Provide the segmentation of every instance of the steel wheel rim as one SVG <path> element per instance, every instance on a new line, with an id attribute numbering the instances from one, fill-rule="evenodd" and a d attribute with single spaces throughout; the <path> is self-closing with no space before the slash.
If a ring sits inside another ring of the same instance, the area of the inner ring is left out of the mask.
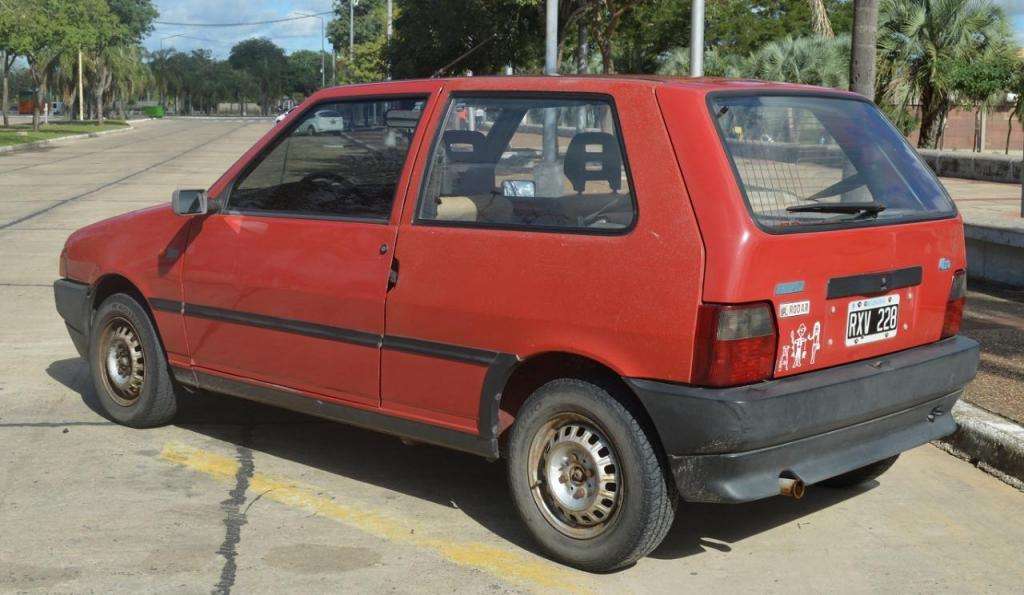
<path id="1" fill-rule="evenodd" d="M 145 378 L 145 358 L 138 332 L 128 320 L 122 317 L 117 317 L 108 322 L 103 331 L 99 352 L 102 358 L 102 375 L 110 397 L 119 405 L 127 407 L 133 405 L 140 397 Z"/>
<path id="2" fill-rule="evenodd" d="M 564 535 L 577 539 L 590 539 L 598 536 L 616 522 L 623 497 L 621 474 L 615 451 L 603 430 L 593 421 L 582 415 L 574 413 L 563 413 L 554 417 L 542 426 L 534 436 L 530 449 L 528 470 L 532 495 L 537 506 L 547 522 Z"/>

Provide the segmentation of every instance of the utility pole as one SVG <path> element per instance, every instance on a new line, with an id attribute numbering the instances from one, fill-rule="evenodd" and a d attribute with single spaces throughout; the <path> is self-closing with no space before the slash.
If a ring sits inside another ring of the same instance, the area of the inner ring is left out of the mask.
<path id="1" fill-rule="evenodd" d="M 878 6 L 877 0 L 854 0 L 854 12 L 852 45 L 850 67 L 850 90 L 873 100 L 875 95 L 875 67 L 877 36 Z"/>
<path id="2" fill-rule="evenodd" d="M 704 75 L 703 58 L 704 32 L 705 20 L 705 4 L 704 0 L 692 0 L 691 15 L 690 67 L 690 75 L 693 77 L 700 77 Z"/>
<path id="3" fill-rule="evenodd" d="M 83 57 L 80 49 L 78 52 L 78 103 L 79 121 L 84 121 L 84 95 L 83 72 Z"/>

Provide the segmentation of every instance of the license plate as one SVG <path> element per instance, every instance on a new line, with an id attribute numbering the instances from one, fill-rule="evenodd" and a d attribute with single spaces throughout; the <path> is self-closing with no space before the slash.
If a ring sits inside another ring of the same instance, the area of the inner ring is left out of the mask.
<path id="1" fill-rule="evenodd" d="M 892 338 L 897 335 L 899 314 L 899 295 L 894 294 L 871 298 L 851 301 L 848 306 L 845 343 L 848 347 Z"/>

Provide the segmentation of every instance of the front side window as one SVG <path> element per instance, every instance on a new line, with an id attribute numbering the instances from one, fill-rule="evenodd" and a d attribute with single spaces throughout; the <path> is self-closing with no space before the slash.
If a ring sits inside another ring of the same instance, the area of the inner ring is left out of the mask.
<path id="1" fill-rule="evenodd" d="M 753 217 L 767 229 L 818 228 L 824 225 L 839 227 L 868 223 L 902 222 L 954 215 L 952 201 L 911 147 L 869 102 L 831 97 L 799 96 L 746 96 L 724 95 L 711 100 L 711 114 L 719 129 Z"/>
<path id="2" fill-rule="evenodd" d="M 633 225 L 635 208 L 617 122 L 611 102 L 601 99 L 519 98 L 473 98 L 454 98 L 432 155 L 428 177 L 418 209 L 418 220 L 477 226 L 609 231 L 625 230 Z"/>
<path id="3" fill-rule="evenodd" d="M 262 159 L 236 182 L 229 199 L 229 210 L 260 214 L 357 218 L 383 220 L 389 217 L 397 184 L 425 101 L 421 99 L 390 99 L 386 100 L 351 101 L 322 104 L 308 111 Z"/>

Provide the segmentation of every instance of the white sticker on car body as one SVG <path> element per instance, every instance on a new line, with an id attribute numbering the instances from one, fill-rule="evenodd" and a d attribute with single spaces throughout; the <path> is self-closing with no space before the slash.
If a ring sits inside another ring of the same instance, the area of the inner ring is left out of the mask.
<path id="1" fill-rule="evenodd" d="M 801 323 L 795 331 L 791 330 L 789 344 L 781 345 L 781 351 L 777 367 L 777 371 L 787 371 L 802 367 L 807 358 L 812 366 L 816 361 L 817 355 L 821 348 L 821 321 L 815 321 L 809 334 L 807 324 Z"/>
<path id="2" fill-rule="evenodd" d="M 805 300 L 803 301 L 783 303 L 779 305 L 779 317 L 783 318 L 806 315 L 810 313 L 810 300 Z"/>

